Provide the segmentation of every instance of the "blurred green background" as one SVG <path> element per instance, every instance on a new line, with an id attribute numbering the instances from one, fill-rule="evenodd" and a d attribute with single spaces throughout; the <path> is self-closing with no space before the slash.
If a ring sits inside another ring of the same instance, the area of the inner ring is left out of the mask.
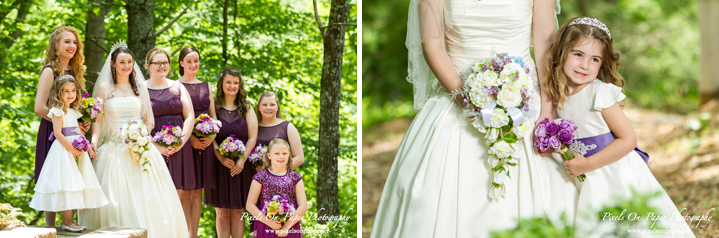
<path id="1" fill-rule="evenodd" d="M 620 72 L 626 80 L 625 91 L 631 104 L 642 108 L 655 109 L 663 112 L 684 114 L 697 111 L 699 106 L 698 84 L 699 70 L 699 33 L 697 1 L 653 0 L 605 0 L 599 1 L 579 0 L 577 1 L 560 1 L 561 13 L 557 16 L 560 25 L 572 17 L 587 16 L 599 18 L 606 23 L 612 32 L 614 48 L 620 55 Z M 404 44 L 406 36 L 407 17 L 409 0 L 396 1 L 364 0 L 363 5 L 363 47 L 362 116 L 363 130 L 367 131 L 382 122 L 397 118 L 414 116 L 412 85 L 406 81 L 407 73 L 407 50 Z"/>

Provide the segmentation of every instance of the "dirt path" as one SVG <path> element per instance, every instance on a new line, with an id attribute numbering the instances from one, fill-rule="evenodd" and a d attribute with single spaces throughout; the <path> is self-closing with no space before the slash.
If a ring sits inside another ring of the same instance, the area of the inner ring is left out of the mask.
<path id="1" fill-rule="evenodd" d="M 711 122 L 712 129 L 709 134 L 702 137 L 694 151 L 688 150 L 694 142 L 690 136 L 691 130 L 685 126 L 687 119 L 698 118 L 698 113 L 682 116 L 625 106 L 624 111 L 637 133 L 639 146 L 650 154 L 651 158 L 648 165 L 656 178 L 664 187 L 679 209 L 687 207 L 687 211 L 682 211 L 682 215 L 713 216 L 708 224 L 702 223 L 695 228 L 697 222 L 692 223 L 691 227 L 697 237 L 719 237 L 719 129 L 719 106 L 713 103 L 714 107 L 704 110 L 713 112 Z M 412 119 L 397 119 L 372 128 L 365 128 L 362 153 L 363 172 L 362 176 L 363 186 L 362 190 L 363 214 L 363 238 L 369 236 L 386 178 L 392 164 L 397 149 Z"/>

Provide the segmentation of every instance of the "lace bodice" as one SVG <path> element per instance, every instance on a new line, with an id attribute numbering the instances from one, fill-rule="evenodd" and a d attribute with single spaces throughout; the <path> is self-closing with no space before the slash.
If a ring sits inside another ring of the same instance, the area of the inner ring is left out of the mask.
<path id="1" fill-rule="evenodd" d="M 115 97 L 107 100 L 104 105 L 104 115 L 105 131 L 104 142 L 114 142 L 121 143 L 120 134 L 120 128 L 131 120 L 141 120 L 141 103 L 139 97 L 132 96 L 128 97 Z"/>

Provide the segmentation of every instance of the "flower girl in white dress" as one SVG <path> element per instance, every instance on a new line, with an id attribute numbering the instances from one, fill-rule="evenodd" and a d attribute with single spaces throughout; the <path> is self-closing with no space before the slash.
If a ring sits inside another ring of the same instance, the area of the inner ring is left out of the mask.
<path id="1" fill-rule="evenodd" d="M 62 211 L 62 228 L 67 231 L 78 232 L 85 228 L 73 221 L 73 210 L 80 209 L 96 208 L 105 206 L 108 202 L 99 184 L 88 155 L 73 146 L 73 141 L 83 136 L 81 131 L 78 127 L 77 119 L 81 117 L 81 113 L 74 109 L 80 104 L 80 85 L 71 75 L 65 75 L 55 80 L 50 93 L 49 112 L 48 117 L 52 118 L 54 126 L 50 141 L 56 138 L 49 151 L 38 180 L 30 207 L 40 211 L 51 211 L 55 212 Z M 48 224 L 49 227 L 55 224 Z"/>
<path id="2" fill-rule="evenodd" d="M 575 181 L 580 190 L 575 219 L 577 237 L 598 237 L 605 233 L 627 233 L 631 236 L 646 237 L 660 236 L 665 237 L 694 237 L 689 227 L 670 198 L 654 177 L 646 164 L 649 155 L 637 148 L 636 136 L 632 127 L 619 104 L 625 97 L 621 90 L 625 80 L 618 73 L 619 55 L 613 52 L 611 34 L 606 25 L 594 18 L 581 17 L 572 19 L 563 25 L 555 34 L 547 59 L 548 79 L 544 82 L 550 99 L 556 104 L 557 117 L 571 120 L 579 127 L 576 131 L 577 140 L 587 146 L 586 153 L 580 154 L 574 153 L 575 158 L 564 162 L 567 172 L 574 178 L 583 174 L 587 176 L 583 182 Z M 615 199 L 630 199 L 635 191 L 641 194 L 660 194 L 647 202 L 649 206 L 656 208 L 656 214 L 639 214 L 631 215 L 633 207 L 626 207 L 626 212 L 623 216 L 624 221 L 638 221 L 635 225 L 639 230 L 620 231 L 615 221 L 608 222 L 610 217 L 619 218 L 621 214 L 599 214 L 601 207 L 617 205 Z"/>

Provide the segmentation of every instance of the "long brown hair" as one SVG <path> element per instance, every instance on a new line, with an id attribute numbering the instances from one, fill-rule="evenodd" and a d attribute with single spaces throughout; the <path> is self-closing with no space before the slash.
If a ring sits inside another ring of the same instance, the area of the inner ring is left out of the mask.
<path id="1" fill-rule="evenodd" d="M 598 73 L 597 78 L 606 83 L 610 83 L 623 88 L 625 81 L 618 71 L 620 63 L 619 58 L 619 54 L 614 52 L 612 39 L 606 32 L 597 27 L 584 24 L 577 24 L 569 26 L 569 23 L 580 17 L 575 17 L 564 23 L 552 38 L 551 45 L 546 57 L 545 68 L 547 73 L 546 79 L 542 80 L 542 86 L 547 92 L 549 98 L 560 110 L 567 96 L 567 86 L 568 78 L 563 71 L 563 67 L 567 60 L 569 49 L 582 40 L 587 39 L 595 39 L 600 41 L 603 47 L 602 52 L 602 62 Z"/>
<path id="2" fill-rule="evenodd" d="M 75 85 L 76 89 L 76 97 L 74 101 L 70 104 L 69 108 L 73 109 L 77 109 L 81 102 L 81 95 L 82 93 L 79 82 L 71 75 L 65 75 L 60 77 L 56 80 L 54 80 L 53 85 L 50 91 L 48 107 L 52 108 L 56 108 L 60 109 L 65 113 L 67 113 L 64 102 L 62 99 L 62 89 L 64 85 L 69 83 Z"/>
<path id="3" fill-rule="evenodd" d="M 234 76 L 239 78 L 239 84 L 238 93 L 234 101 L 234 103 L 238 108 L 240 115 L 245 116 L 247 112 L 247 108 L 249 104 L 246 99 L 247 98 L 247 94 L 244 88 L 244 82 L 239 70 L 233 67 L 226 67 L 221 73 L 220 78 L 217 83 L 217 91 L 215 97 L 215 101 L 216 113 L 224 105 L 225 101 L 225 94 L 223 88 L 224 80 L 225 76 L 229 75 Z"/>
<path id="4" fill-rule="evenodd" d="M 183 48 L 180 52 L 178 60 L 179 74 L 182 76 L 184 76 L 184 68 L 181 64 L 181 63 L 187 55 L 193 52 L 197 52 L 198 56 L 198 60 L 199 58 L 201 61 L 200 53 L 197 49 L 191 46 L 190 46 Z"/>
<path id="5" fill-rule="evenodd" d="M 262 121 L 262 117 L 260 111 L 260 106 L 262 99 L 273 96 L 275 97 L 275 101 L 277 105 L 277 111 L 275 116 L 280 119 L 283 119 L 281 111 L 280 100 L 276 93 L 275 93 L 271 91 L 265 91 L 260 95 L 258 100 L 257 103 L 256 111 L 256 115 L 258 115 L 258 121 Z"/>
<path id="6" fill-rule="evenodd" d="M 86 86 L 85 83 L 84 74 L 86 67 L 84 64 L 85 58 L 83 51 L 84 46 L 78 32 L 75 28 L 68 26 L 62 26 L 56 28 L 51 35 L 45 53 L 45 64 L 51 65 L 54 71 L 55 75 L 61 76 L 65 74 L 59 58 L 59 53 L 56 48 L 55 44 L 60 41 L 60 35 L 65 32 L 69 32 L 73 33 L 77 41 L 77 48 L 74 55 L 69 61 L 68 66 L 80 86 L 78 91 L 85 91 Z"/>
<path id="7" fill-rule="evenodd" d="M 270 155 L 271 149 L 276 145 L 284 145 L 288 149 L 289 155 L 286 165 L 286 169 L 289 171 L 292 170 L 292 161 L 293 163 L 291 149 L 288 142 L 281 138 L 274 138 L 276 139 L 271 140 L 268 146 L 267 147 L 267 151 L 265 154 L 264 163 L 264 167 L 269 168 L 271 167 L 271 161 L 269 157 Z"/>
<path id="8" fill-rule="evenodd" d="M 130 54 L 134 62 L 135 58 L 135 57 L 130 50 L 124 47 L 119 47 L 121 48 L 118 48 L 114 51 L 113 52 L 111 56 L 111 60 L 113 64 L 116 63 L 116 59 L 119 54 L 121 53 L 125 53 Z M 134 69 L 134 63 L 133 65 L 133 69 L 129 76 L 129 81 L 134 94 L 139 97 L 139 93 L 138 88 L 135 81 L 135 77 L 137 73 Z M 112 68 L 112 77 L 114 85 L 117 85 L 116 71 L 115 68 Z"/>

